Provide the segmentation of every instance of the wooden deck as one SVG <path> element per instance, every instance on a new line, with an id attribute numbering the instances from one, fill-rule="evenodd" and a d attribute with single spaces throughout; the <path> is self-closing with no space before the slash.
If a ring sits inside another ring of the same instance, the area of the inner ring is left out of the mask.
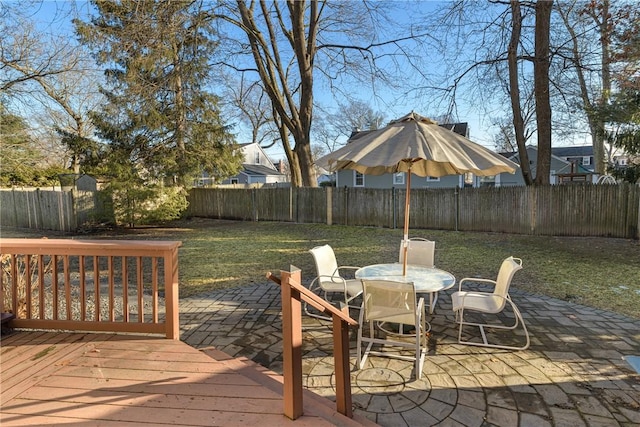
<path id="1" fill-rule="evenodd" d="M 341 426 L 372 425 L 366 421 L 350 419 L 336 412 L 335 403 L 304 390 L 304 416 L 294 421 L 283 416 L 282 380 L 280 376 L 246 359 L 231 357 L 214 349 L 198 350 L 180 341 L 144 336 L 47 332 L 15 332 L 2 337 L 0 351 L 0 426 L 44 425 L 139 426 L 144 424 L 158 426 L 245 426 L 249 425 L 272 426 Z"/>

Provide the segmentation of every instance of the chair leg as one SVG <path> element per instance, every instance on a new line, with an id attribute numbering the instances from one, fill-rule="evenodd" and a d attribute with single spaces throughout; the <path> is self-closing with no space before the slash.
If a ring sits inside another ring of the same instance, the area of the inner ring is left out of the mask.
<path id="1" fill-rule="evenodd" d="M 438 292 L 431 292 L 429 295 L 429 313 L 430 315 L 434 313 L 436 304 L 438 299 Z"/>
<path id="2" fill-rule="evenodd" d="M 421 343 L 422 345 L 422 337 L 425 332 L 422 330 L 418 330 L 420 331 L 416 331 L 416 338 L 415 361 L 415 375 L 416 379 L 421 379 L 422 373 L 422 363 L 421 365 L 422 357 L 422 352 L 423 354 Z M 421 329 L 418 325 L 417 329 Z"/>
<path id="3" fill-rule="evenodd" d="M 513 350 L 526 350 L 530 345 L 530 337 L 523 318 L 519 310 L 512 301 L 508 299 L 507 301 L 509 302 L 514 312 L 515 320 L 514 324 L 510 326 L 484 324 L 464 321 L 464 308 L 462 308 L 456 312 L 456 316 L 459 326 L 458 343 L 461 344 L 475 346 Z M 489 343 L 485 332 L 485 328 L 492 329 L 515 330 L 520 323 L 524 332 L 526 341 L 523 346 L 512 346 L 497 344 L 493 344 Z M 463 340 L 462 337 L 463 327 L 466 326 L 475 326 L 479 328 L 483 342 L 481 343 Z"/>

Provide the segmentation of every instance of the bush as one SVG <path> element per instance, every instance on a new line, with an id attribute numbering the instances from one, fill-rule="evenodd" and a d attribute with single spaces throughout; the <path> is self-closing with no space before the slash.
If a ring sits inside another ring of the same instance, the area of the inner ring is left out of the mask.
<path id="1" fill-rule="evenodd" d="M 125 225 L 131 227 L 155 224 L 180 218 L 182 213 L 188 206 L 186 189 L 176 187 L 165 187 L 161 185 L 149 186 L 140 183 L 120 182 L 112 182 L 106 190 L 111 200 L 114 218 L 117 225 Z"/>

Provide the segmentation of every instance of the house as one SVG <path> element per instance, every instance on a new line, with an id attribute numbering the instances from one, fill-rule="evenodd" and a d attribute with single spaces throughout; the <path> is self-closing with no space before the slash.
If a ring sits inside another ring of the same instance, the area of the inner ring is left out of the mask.
<path id="1" fill-rule="evenodd" d="M 59 174 L 58 178 L 61 184 L 61 188 L 64 190 L 69 190 L 74 189 L 82 191 L 97 191 L 99 186 L 98 180 L 94 177 L 86 174 L 77 174 L 69 173 L 67 174 Z"/>
<path id="2" fill-rule="evenodd" d="M 595 166 L 594 162 L 593 145 L 587 146 L 553 147 L 552 149 L 552 155 L 558 157 L 581 167 L 593 173 Z"/>
<path id="3" fill-rule="evenodd" d="M 575 182 L 595 182 L 595 175 L 593 172 L 593 152 L 592 147 L 587 147 L 592 150 L 573 150 L 586 147 L 559 147 L 552 149 L 550 168 L 550 184 L 557 184 Z M 503 186 L 513 186 L 526 185 L 520 168 L 514 175 L 505 173 L 496 176 L 495 179 Z M 534 146 L 527 146 L 527 153 L 529 160 L 529 164 L 533 179 L 536 175 L 538 149 Z M 512 161 L 516 163 L 521 164 L 519 152 L 506 152 L 500 154 Z M 487 182 L 493 178 L 484 178 Z M 587 168 L 590 164 L 591 168 Z"/>
<path id="4" fill-rule="evenodd" d="M 278 162 L 277 166 L 269 158 L 262 147 L 257 143 L 248 143 L 239 145 L 244 155 L 244 160 L 241 171 L 236 175 L 225 180 L 220 184 L 243 184 L 247 185 L 256 184 L 270 184 L 289 183 L 289 178 L 284 172 L 284 166 L 282 161 Z"/>
<path id="5" fill-rule="evenodd" d="M 395 187 L 404 189 L 406 186 L 406 173 L 386 174 L 377 176 L 371 175 L 365 175 L 353 170 L 344 170 L 336 172 L 335 178 L 337 187 L 389 188 Z M 420 177 L 413 175 L 411 179 L 411 184 L 412 188 L 452 188 L 457 186 L 464 187 L 481 185 L 481 179 L 470 174 L 463 175 L 455 175 L 440 177 Z M 469 130 L 468 123 L 454 123 L 450 124 L 439 124 L 444 127 L 465 137 L 469 138 Z M 353 132 L 348 142 L 356 140 L 373 131 Z"/>

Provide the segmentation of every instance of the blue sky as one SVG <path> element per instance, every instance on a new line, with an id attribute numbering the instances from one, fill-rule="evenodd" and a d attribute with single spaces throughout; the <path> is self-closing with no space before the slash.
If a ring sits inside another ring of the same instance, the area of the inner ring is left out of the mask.
<path id="1" fill-rule="evenodd" d="M 34 18 L 43 30 L 74 37 L 73 30 L 70 20 L 69 12 L 75 8 L 80 13 L 81 17 L 86 17 L 89 9 L 88 3 L 83 1 L 71 1 L 49 0 L 42 3 L 38 11 L 34 14 Z M 431 116 L 444 113 L 444 111 L 430 111 L 420 106 L 402 99 L 398 101 L 398 94 L 390 91 L 384 92 L 379 94 L 378 100 L 371 97 L 362 96 L 360 100 L 369 103 L 374 109 L 383 112 L 388 120 L 400 117 L 413 110 L 425 116 Z M 459 121 L 468 122 L 470 129 L 470 139 L 489 148 L 493 148 L 490 119 L 480 109 L 458 100 L 457 107 L 457 113 Z M 405 5 L 405 7 L 398 7 L 397 17 L 399 20 L 410 19 L 412 13 L 407 13 L 406 9 L 418 7 L 424 11 L 437 5 L 442 2 L 429 2 L 423 1 L 415 3 L 397 2 L 398 6 Z M 330 96 L 322 96 L 322 90 L 317 90 L 316 99 L 326 107 L 336 104 Z M 275 160 L 284 159 L 282 148 L 274 148 L 267 150 L 267 154 Z M 242 143 L 247 141 L 248 133 L 240 131 L 238 137 L 238 142 Z M 437 60 L 433 60 L 432 66 L 437 68 Z M 368 91 L 355 88 L 365 95 Z M 421 104 L 430 105 L 429 101 Z M 11 1 L 16 4 L 16 0 Z"/>

